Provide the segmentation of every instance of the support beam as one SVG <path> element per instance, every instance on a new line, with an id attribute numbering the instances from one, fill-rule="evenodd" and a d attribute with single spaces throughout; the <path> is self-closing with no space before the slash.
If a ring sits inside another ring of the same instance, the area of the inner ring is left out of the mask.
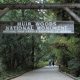
<path id="1" fill-rule="evenodd" d="M 4 25 L 3 24 L 7 26 L 9 25 L 14 26 L 18 25 L 17 24 L 17 21 L 0 21 L 0 25 Z"/>
<path id="2" fill-rule="evenodd" d="M 12 4 L 8 3 L 10 4 L 0 4 L 0 9 L 3 9 L 7 7 L 12 10 L 13 9 L 53 9 L 58 8 L 58 9 L 66 7 L 73 8 L 80 8 L 80 4 L 78 3 L 69 3 L 65 4 L 59 3 L 47 3 L 43 4 L 39 3 L 24 3 L 26 4 L 20 3 Z"/>
<path id="3" fill-rule="evenodd" d="M 70 14 L 76 21 L 80 23 L 80 17 L 75 14 L 72 10 L 67 7 L 65 7 L 64 10 Z"/>
<path id="4" fill-rule="evenodd" d="M 6 9 L 0 10 L 0 18 L 4 15 L 9 11 L 9 8 L 4 8 Z"/>

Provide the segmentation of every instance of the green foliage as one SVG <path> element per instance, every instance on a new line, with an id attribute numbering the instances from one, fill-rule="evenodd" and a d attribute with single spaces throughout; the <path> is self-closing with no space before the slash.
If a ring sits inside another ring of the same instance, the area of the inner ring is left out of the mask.
<path id="1" fill-rule="evenodd" d="M 27 65 L 30 60 L 29 60 L 25 58 L 29 57 L 29 55 L 31 52 L 31 43 L 29 39 L 29 35 L 13 35 L 13 36 L 9 34 L 5 34 L 7 35 L 3 35 L 2 38 L 2 42 L 1 47 L 2 45 L 1 49 L 2 47 L 1 56 L 2 58 L 3 56 L 3 63 L 6 65 L 7 69 L 14 69 L 20 66 L 23 66 L 23 64 L 27 64 L 25 66 Z"/>
<path id="2" fill-rule="evenodd" d="M 37 66 L 42 67 L 47 66 L 48 65 L 48 61 L 40 61 L 37 65 Z"/>
<path id="3" fill-rule="evenodd" d="M 31 2 L 31 0 L 0 0 L 0 3 L 27 3 Z"/>
<path id="4" fill-rule="evenodd" d="M 70 60 L 68 64 L 69 66 L 69 68 L 71 72 L 69 72 L 75 76 L 80 76 L 80 61 L 73 59 L 71 60 Z"/>
<path id="5" fill-rule="evenodd" d="M 60 69 L 67 72 L 74 74 L 77 76 L 79 76 L 80 74 L 79 70 L 80 72 L 80 64 L 79 66 L 80 60 L 80 48 L 79 50 L 80 46 L 80 38 L 76 37 L 74 36 L 76 35 L 66 35 L 68 36 L 60 35 L 48 35 L 47 38 L 49 38 L 45 41 L 47 42 L 50 49 L 49 48 L 49 53 L 51 50 L 53 54 L 54 52 L 55 56 L 56 62 L 59 66 L 60 64 Z"/>

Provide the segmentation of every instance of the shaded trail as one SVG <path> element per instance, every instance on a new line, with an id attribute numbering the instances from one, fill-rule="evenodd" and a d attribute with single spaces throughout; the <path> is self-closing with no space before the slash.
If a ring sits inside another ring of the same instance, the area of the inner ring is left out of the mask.
<path id="1" fill-rule="evenodd" d="M 52 67 L 54 66 L 49 66 L 51 67 L 47 66 L 46 67 L 39 69 L 28 72 L 24 74 L 23 75 L 13 79 L 11 80 L 75 80 L 66 75 L 61 73 L 61 72 L 58 71 L 58 67 L 56 66 Z"/>

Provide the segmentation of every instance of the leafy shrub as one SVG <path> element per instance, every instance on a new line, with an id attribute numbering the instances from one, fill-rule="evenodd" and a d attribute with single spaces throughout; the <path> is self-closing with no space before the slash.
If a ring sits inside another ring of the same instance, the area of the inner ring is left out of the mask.
<path id="1" fill-rule="evenodd" d="M 68 62 L 70 63 L 68 63 L 71 74 L 72 74 L 75 76 L 79 76 L 80 74 L 80 61 L 76 60 L 77 59 L 73 59 Z M 75 74 L 76 75 L 74 75 L 74 74 Z"/>

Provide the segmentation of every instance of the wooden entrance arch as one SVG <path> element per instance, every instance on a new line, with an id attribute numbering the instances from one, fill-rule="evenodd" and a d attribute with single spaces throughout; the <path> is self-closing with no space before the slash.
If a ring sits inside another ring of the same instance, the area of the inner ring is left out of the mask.
<path id="1" fill-rule="evenodd" d="M 73 12 L 72 9 L 77 8 L 80 9 L 80 4 L 77 3 L 71 4 L 68 3 L 68 4 L 60 4 L 58 3 L 58 4 L 48 3 L 48 4 L 40 4 L 40 3 L 38 4 L 38 3 L 27 3 L 28 4 L 16 3 L 16 4 L 0 4 L 0 18 L 3 17 L 9 10 L 17 9 L 18 10 L 18 9 L 52 9 L 52 10 L 55 10 L 55 9 L 57 10 L 57 9 L 62 9 L 69 13 L 76 21 L 80 23 L 80 17 Z M 10 25 L 16 25 L 16 22 L 12 22 L 11 23 L 6 21 L 6 22 L 0 22 L 0 27 L 2 28 L 0 29 L 1 31 L 3 31 L 3 29 L 5 29 L 5 27 L 4 27 L 6 24 L 10 24 Z M 32 36 L 32 62 L 34 61 L 34 57 L 33 56 L 34 56 L 34 36 Z M 2 30 L 1 29 L 2 29 Z"/>
<path id="2" fill-rule="evenodd" d="M 20 3 L 15 3 L 17 4 L 0 4 L 0 17 L 1 17 L 5 14 L 10 10 L 17 9 L 54 9 L 52 10 L 57 9 L 55 10 L 60 9 L 64 9 L 68 14 L 69 12 L 69 15 L 73 17 L 76 21 L 80 23 L 80 17 L 71 10 L 71 9 L 76 8 L 80 9 L 80 4 L 78 3 L 72 3 L 74 4 L 69 3 L 65 4 L 57 3 L 48 3 L 44 4 L 38 3 L 28 3 L 24 4 Z"/>

